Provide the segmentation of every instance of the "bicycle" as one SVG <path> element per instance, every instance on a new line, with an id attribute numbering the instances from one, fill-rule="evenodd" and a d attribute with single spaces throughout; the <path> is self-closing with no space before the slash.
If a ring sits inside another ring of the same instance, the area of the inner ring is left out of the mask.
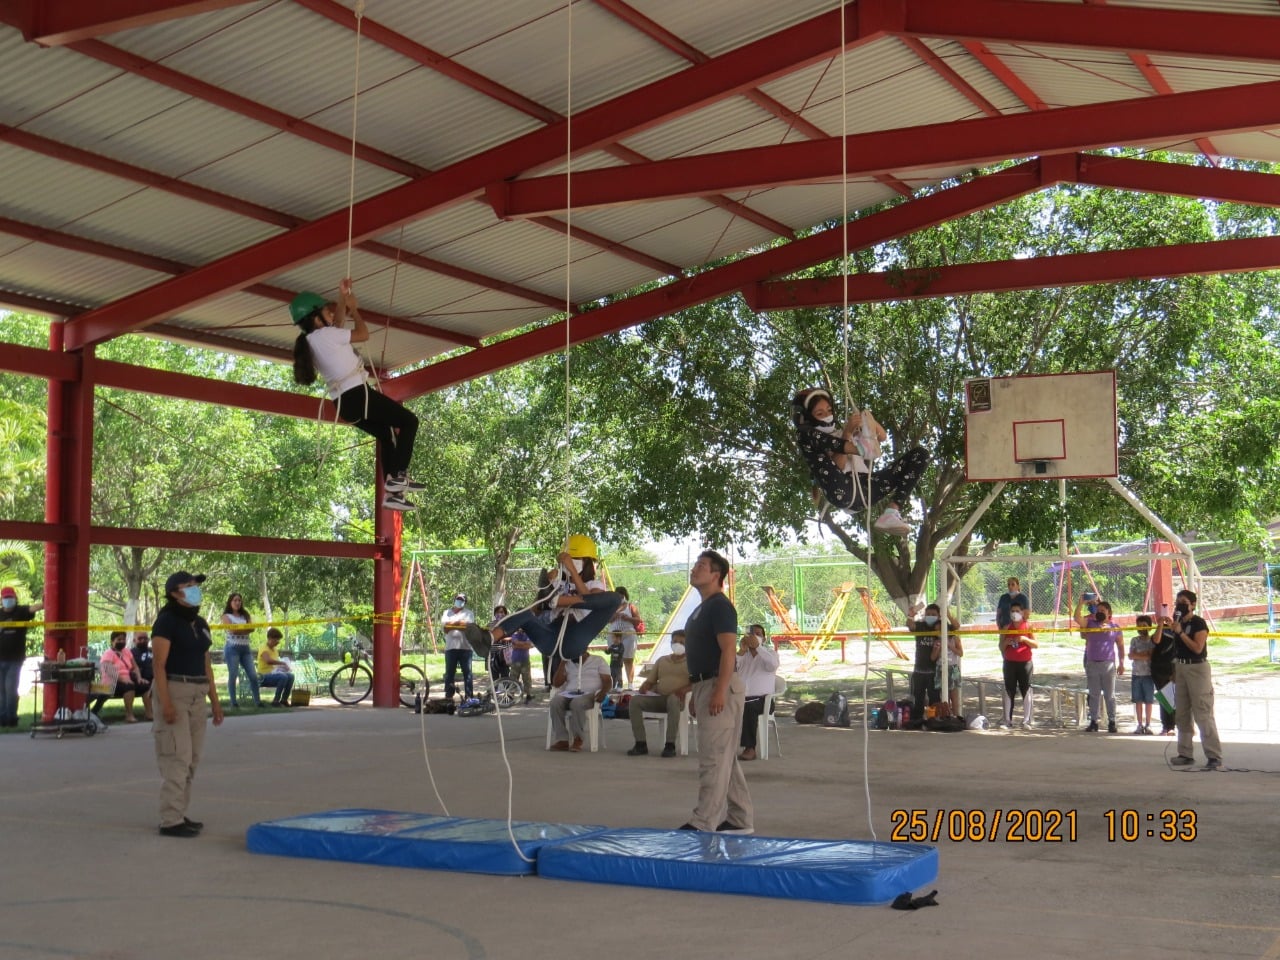
<path id="1" fill-rule="evenodd" d="M 372 658 L 370 648 L 357 639 L 352 644 L 351 659 L 334 671 L 329 680 L 329 690 L 331 698 L 344 705 L 356 705 L 368 697 L 373 685 Z M 415 665 L 401 662 L 399 670 L 399 698 L 401 703 L 410 708 L 427 700 L 429 691 L 429 683 L 423 670 Z"/>
<path id="2" fill-rule="evenodd" d="M 489 696 L 496 698 L 498 705 L 504 709 L 512 706 L 525 696 L 526 692 L 521 682 L 506 676 L 495 676 L 498 672 L 497 663 L 499 659 L 504 657 L 509 644 L 503 643 L 496 643 L 492 646 L 486 666 L 492 685 L 492 692 Z"/>

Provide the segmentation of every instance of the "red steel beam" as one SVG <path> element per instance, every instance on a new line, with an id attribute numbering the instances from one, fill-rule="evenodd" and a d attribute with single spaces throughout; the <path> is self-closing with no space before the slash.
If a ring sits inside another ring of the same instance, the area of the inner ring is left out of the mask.
<path id="1" fill-rule="evenodd" d="M 0 520 L 0 540 L 13 540 L 27 542 L 39 542 L 63 544 L 72 542 L 75 536 L 75 529 L 73 525 L 64 523 L 36 522 Z"/>
<path id="2" fill-rule="evenodd" d="M 940 77 L 967 99 L 981 112 L 987 116 L 999 116 L 1001 112 L 954 69 L 935 53 L 922 41 L 913 37 L 904 37 L 900 40 Z"/>
<path id="3" fill-rule="evenodd" d="M 1141 143 L 1220 132 L 1268 129 L 1280 123 L 1280 80 L 1252 85 L 1114 102 L 865 133 L 848 137 L 848 176 L 962 164 L 982 165 L 1013 157 L 1095 149 L 1118 143 Z M 575 209 L 694 196 L 713 190 L 744 190 L 791 184 L 829 181 L 842 175 L 840 138 L 804 142 L 674 158 L 639 167 L 588 170 L 575 175 L 571 189 Z M 529 217 L 565 208 L 566 186 L 563 176 L 490 183 L 486 195 L 501 217 Z"/>
<path id="4" fill-rule="evenodd" d="M 1091 154 L 1079 157 L 1077 183 L 1093 186 L 1185 196 L 1194 198 L 1263 206 L 1280 206 L 1280 175 L 1266 173 Z"/>
<path id="5" fill-rule="evenodd" d="M 1261 237 L 1073 254 L 1027 259 L 995 261 L 853 275 L 848 276 L 848 302 L 868 303 L 1106 283 L 1198 275 L 1280 269 L 1280 237 Z M 765 311 L 810 307 L 838 307 L 844 303 L 844 284 L 839 276 L 759 283 L 742 291 L 752 310 Z"/>
<path id="6" fill-rule="evenodd" d="M 0 369 L 6 372 L 40 377 L 53 381 L 69 382 L 79 379 L 82 358 L 77 354 L 70 354 L 5 342 L 0 344 Z M 6 296 L 0 292 L 0 300 Z"/>
<path id="7" fill-rule="evenodd" d="M 722 296 L 765 278 L 783 275 L 813 264 L 826 262 L 840 256 L 844 247 L 841 229 L 835 227 L 614 303 L 572 319 L 568 332 L 562 320 L 452 359 L 446 360 L 384 382 L 384 391 L 402 400 L 451 386 L 564 348 L 566 343 L 582 343 Z M 896 206 L 846 224 L 848 249 L 857 250 L 1005 202 L 1047 185 L 1074 176 L 1074 164 L 1051 158 L 1044 161 L 1029 161 Z"/>
<path id="8" fill-rule="evenodd" d="M 387 548 L 385 544 L 242 536 L 192 531 L 174 531 L 94 526 L 90 530 L 90 542 L 95 545 L 130 546 L 187 551 L 208 551 L 329 557 L 364 560 L 377 559 L 383 555 Z"/>
<path id="9" fill-rule="evenodd" d="M 1208 58 L 1274 62 L 1280 49 L 1280 18 L 1272 16 L 1110 6 L 1075 6 L 1071 4 L 1001 0 L 885 0 L 902 12 L 895 32 L 921 37 L 1079 47 Z"/>
<path id="10" fill-rule="evenodd" d="M 22 30 L 25 39 L 46 47 L 58 46 L 89 38 L 245 4 L 252 0 L 130 0 L 11 0 L 0 7 L 7 7 L 20 22 L 13 24 Z"/>
<path id="11" fill-rule="evenodd" d="M 829 57 L 838 44 L 840 16 L 854 22 L 847 34 L 851 47 L 881 35 L 883 27 L 872 18 L 867 30 L 858 30 L 859 9 L 830 11 L 588 109 L 572 119 L 576 151 L 592 150 Z M 348 216 L 345 209 L 228 255 L 179 278 L 166 281 L 82 315 L 67 328 L 67 347 L 77 349 L 137 328 L 198 303 L 338 250 L 346 241 Z M 426 176 L 355 204 L 354 235 L 359 241 L 474 195 L 488 185 L 561 158 L 565 148 L 564 121 L 512 139 Z"/>

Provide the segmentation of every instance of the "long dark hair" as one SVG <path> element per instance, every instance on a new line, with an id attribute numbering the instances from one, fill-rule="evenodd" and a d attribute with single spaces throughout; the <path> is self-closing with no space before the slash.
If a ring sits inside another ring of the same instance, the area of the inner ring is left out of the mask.
<path id="1" fill-rule="evenodd" d="M 238 614 L 244 616 L 246 622 L 250 622 L 251 618 L 244 606 L 243 598 L 241 594 L 234 592 L 228 596 L 224 609 L 223 614 L 233 614 L 237 612 L 232 609 L 231 603 L 232 599 L 239 597 L 241 600 L 241 608 Z"/>
<path id="2" fill-rule="evenodd" d="M 300 385 L 309 386 L 315 383 L 317 375 L 311 350 L 307 341 L 307 332 L 303 331 L 296 339 L 293 348 L 293 376 L 296 383 Z"/>
<path id="3" fill-rule="evenodd" d="M 622 586 L 615 586 L 615 592 L 624 600 L 629 601 L 630 599 L 629 594 L 626 588 Z"/>

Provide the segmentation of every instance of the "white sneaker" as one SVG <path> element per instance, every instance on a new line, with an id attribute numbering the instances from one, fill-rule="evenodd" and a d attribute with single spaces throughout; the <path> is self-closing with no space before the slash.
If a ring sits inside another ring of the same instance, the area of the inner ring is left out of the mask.
<path id="1" fill-rule="evenodd" d="M 385 497 L 382 503 L 383 508 L 400 512 L 416 510 L 418 506 L 405 498 L 402 493 L 394 492 L 389 492 Z"/>
<path id="2" fill-rule="evenodd" d="M 874 521 L 873 526 L 876 531 L 897 536 L 907 536 L 910 532 L 911 528 L 903 518 L 897 508 L 889 507 Z"/>
<path id="3" fill-rule="evenodd" d="M 384 486 L 387 492 L 420 492 L 427 489 L 426 485 L 409 479 L 406 472 L 402 471 L 398 473 L 386 475 Z"/>

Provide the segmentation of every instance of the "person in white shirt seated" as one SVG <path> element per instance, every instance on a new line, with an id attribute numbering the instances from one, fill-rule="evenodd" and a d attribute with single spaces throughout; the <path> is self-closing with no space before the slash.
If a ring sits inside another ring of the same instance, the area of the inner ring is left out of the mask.
<path id="1" fill-rule="evenodd" d="M 738 759 L 745 761 L 756 759 L 758 721 L 763 713 L 765 696 L 775 692 L 776 675 L 779 664 L 778 654 L 767 644 L 764 626 L 760 624 L 753 624 L 742 638 L 737 652 L 736 671 L 743 681 L 745 690 L 742 731 L 740 744 L 743 749 Z"/>
<path id="2" fill-rule="evenodd" d="M 600 656 L 585 652 L 576 660 L 562 662 L 554 673 L 553 684 L 556 690 L 549 703 L 550 717 L 554 735 L 551 750 L 577 752 L 581 751 L 587 726 L 587 713 L 603 701 L 612 687 L 612 678 L 606 661 Z"/>
<path id="3" fill-rule="evenodd" d="M 666 714 L 666 741 L 661 756 L 676 757 L 675 735 L 684 706 L 684 696 L 692 689 L 685 650 L 685 630 L 674 630 L 671 637 L 671 652 L 655 662 L 649 675 L 640 686 L 638 694 L 632 697 L 629 707 L 629 714 L 636 745 L 627 752 L 629 756 L 647 755 L 648 751 L 644 722 L 644 712 Z"/>

